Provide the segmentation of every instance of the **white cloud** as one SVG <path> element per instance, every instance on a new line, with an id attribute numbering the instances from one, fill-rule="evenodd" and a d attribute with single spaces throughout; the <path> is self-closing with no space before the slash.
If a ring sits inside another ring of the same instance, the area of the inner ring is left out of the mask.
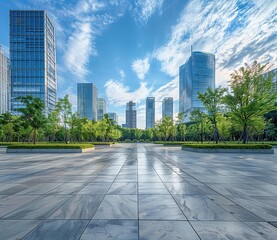
<path id="1" fill-rule="evenodd" d="M 135 72 L 140 80 L 142 80 L 146 77 L 145 76 L 149 70 L 150 66 L 149 62 L 149 58 L 147 57 L 144 59 L 135 59 L 137 60 L 133 61 L 132 66 L 133 71 Z"/>
<path id="2" fill-rule="evenodd" d="M 122 69 L 118 69 L 118 72 L 122 80 L 123 79 L 124 79 L 126 75 L 124 71 Z"/>
<path id="3" fill-rule="evenodd" d="M 151 16 L 158 10 L 161 10 L 164 0 L 137 0 L 135 6 L 136 4 L 135 12 L 136 16 L 136 20 L 141 23 L 146 23 Z"/>
<path id="4" fill-rule="evenodd" d="M 144 99 L 148 96 L 151 90 L 147 88 L 147 86 L 145 82 L 140 82 L 140 87 L 132 92 L 127 86 L 125 86 L 120 82 L 112 79 L 105 83 L 105 91 L 108 98 L 108 102 L 115 105 L 116 106 L 124 106 L 129 101 L 133 101 L 138 104 Z"/>

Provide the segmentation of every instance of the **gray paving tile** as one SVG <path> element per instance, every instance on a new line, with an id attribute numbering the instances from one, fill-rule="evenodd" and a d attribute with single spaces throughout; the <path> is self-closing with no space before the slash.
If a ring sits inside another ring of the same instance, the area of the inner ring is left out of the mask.
<path id="1" fill-rule="evenodd" d="M 23 238 L 23 240 L 74 240 L 79 239 L 79 238 L 89 222 L 88 220 L 46 220 Z"/>
<path id="2" fill-rule="evenodd" d="M 276 240 L 277 238 L 277 228 L 273 226 L 266 222 L 247 222 L 246 224 L 249 226 L 258 233 L 262 236 L 269 240 Z"/>
<path id="3" fill-rule="evenodd" d="M 163 220 L 186 220 L 182 212 L 171 196 L 172 195 L 139 195 L 139 219 Z"/>
<path id="4" fill-rule="evenodd" d="M 142 219 L 139 223 L 139 229 L 140 227 L 139 235 L 139 239 L 142 240 L 181 240 L 179 239 L 188 240 L 200 240 L 200 239 L 195 232 L 191 226 L 187 221 L 142 221 Z"/>
<path id="5" fill-rule="evenodd" d="M 104 197 L 104 195 L 77 195 L 73 197 L 67 202 L 53 213 L 48 219 L 92 219 L 92 218 Z"/>
<path id="6" fill-rule="evenodd" d="M 74 194 L 82 189 L 85 185 L 85 183 L 78 183 L 73 182 L 69 183 L 66 183 L 62 184 L 59 186 L 55 188 L 46 194 Z"/>
<path id="7" fill-rule="evenodd" d="M 116 182 L 112 184 L 108 192 L 108 194 L 116 195 L 121 194 L 129 195 L 130 194 L 137 194 L 137 183 L 135 182 L 126 182 L 128 183 L 120 182 Z"/>
<path id="8" fill-rule="evenodd" d="M 95 182 L 97 183 L 90 183 L 83 188 L 80 192 L 77 193 L 80 194 L 106 194 L 111 185 L 111 183 L 109 183 L 103 182 L 105 183 L 101 183 Z"/>
<path id="9" fill-rule="evenodd" d="M 139 194 L 169 194 L 169 193 L 165 186 L 162 182 L 157 183 L 155 182 L 150 184 L 145 182 L 140 182 L 139 185 Z"/>
<path id="10" fill-rule="evenodd" d="M 12 240 L 21 239 L 30 231 L 40 223 L 40 221 L 36 220 L 0 220 L 0 239 L 5 240 Z"/>
<path id="11" fill-rule="evenodd" d="M 99 207 L 93 218 L 94 219 L 137 219 L 137 196 L 135 195 L 106 195 Z"/>
<path id="12" fill-rule="evenodd" d="M 241 222 L 228 222 L 208 221 L 191 221 L 191 223 L 193 227 L 196 231 L 202 240 L 264 240 L 267 239 L 263 237 L 252 229 L 243 223 Z"/>
<path id="13" fill-rule="evenodd" d="M 186 182 L 177 182 L 173 183 L 165 183 L 165 184 L 167 188 L 171 194 L 201 194 L 198 188 L 194 186 L 193 185 Z"/>
<path id="14" fill-rule="evenodd" d="M 120 240 L 137 240 L 138 238 L 138 221 L 136 220 L 92 220 L 87 227 L 80 239 L 81 240 L 88 240 L 92 239 L 97 240 L 115 240 L 113 239 Z"/>
<path id="15" fill-rule="evenodd" d="M 204 195 L 173 195 L 174 198 L 188 220 L 212 220 L 235 221 L 239 221 L 235 218 L 229 213 L 209 199 Z"/>

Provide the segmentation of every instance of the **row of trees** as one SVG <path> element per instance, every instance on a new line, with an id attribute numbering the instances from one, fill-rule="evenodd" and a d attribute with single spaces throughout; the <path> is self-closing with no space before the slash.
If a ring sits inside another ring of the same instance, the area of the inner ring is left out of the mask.
<path id="1" fill-rule="evenodd" d="M 80 118 L 77 113 L 72 113 L 72 106 L 68 99 L 68 95 L 58 100 L 55 108 L 47 117 L 44 113 L 44 104 L 40 99 L 29 96 L 18 98 L 26 107 L 19 109 L 21 116 L 13 116 L 9 113 L 0 115 L 0 141 L 33 141 L 35 144 L 38 138 L 39 141 L 49 141 L 53 142 L 57 141 L 72 142 L 105 141 L 117 140 L 126 141 L 150 141 L 155 140 L 172 141 L 176 140 L 181 141 L 189 140 L 194 141 L 213 141 L 217 143 L 221 140 L 241 140 L 244 144 L 249 140 L 258 140 L 263 139 L 272 140 L 276 140 L 277 134 L 277 113 L 275 104 L 277 97 L 277 93 L 274 89 L 272 81 L 273 74 L 264 79 L 263 75 L 269 68 L 268 64 L 262 65 L 256 62 L 251 66 L 246 65 L 233 73 L 229 85 L 229 89 L 218 87 L 213 90 L 209 88 L 205 93 L 199 93 L 198 97 L 203 104 L 204 109 L 197 109 L 191 112 L 188 123 L 184 123 L 184 119 L 188 117 L 180 113 L 175 121 L 171 118 L 167 117 L 157 122 L 154 128 L 145 130 L 137 129 L 127 129 L 117 126 L 106 114 L 101 121 L 91 121 L 86 118 Z"/>

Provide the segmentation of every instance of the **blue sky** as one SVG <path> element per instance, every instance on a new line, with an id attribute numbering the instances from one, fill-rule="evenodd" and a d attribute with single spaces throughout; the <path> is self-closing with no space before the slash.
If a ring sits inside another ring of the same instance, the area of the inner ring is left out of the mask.
<path id="1" fill-rule="evenodd" d="M 161 118 L 161 102 L 164 97 L 170 96 L 174 98 L 174 112 L 178 113 L 178 67 L 184 63 L 190 54 L 190 45 L 195 50 L 211 52 L 216 55 L 216 85 L 226 85 L 231 72 L 245 63 L 250 63 L 256 60 L 263 62 L 270 61 L 276 68 L 277 62 L 277 1 L 269 0 L 231 0 L 225 1 L 203 0 L 71 0 L 1 0 L 0 5 L 0 43 L 8 53 L 9 41 L 9 9 L 34 9 L 47 10 L 56 28 L 58 92 L 59 98 L 69 93 L 71 101 L 76 111 L 76 82 L 92 82 L 96 84 L 99 97 L 105 98 L 107 102 L 107 111 L 119 114 L 119 123 L 125 123 L 125 106 L 127 101 L 132 100 L 137 103 L 138 127 L 145 128 L 145 100 L 147 96 L 156 96 L 156 120 Z"/>

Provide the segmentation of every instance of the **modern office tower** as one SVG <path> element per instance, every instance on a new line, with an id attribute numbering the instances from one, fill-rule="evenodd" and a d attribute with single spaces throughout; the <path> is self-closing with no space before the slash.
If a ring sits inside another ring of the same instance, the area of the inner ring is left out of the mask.
<path id="1" fill-rule="evenodd" d="M 10 82 L 10 77 L 9 72 L 10 74 L 9 67 L 9 59 L 5 56 L 4 51 L 3 51 L 0 46 L 0 114 L 2 114 L 8 111 L 9 111 L 8 99 Z"/>
<path id="2" fill-rule="evenodd" d="M 46 11 L 26 10 L 12 10 L 10 13 L 10 53 L 11 75 L 11 112 L 14 114 L 18 114 L 17 109 L 23 107 L 22 103 L 16 99 L 17 97 L 30 95 L 41 99 L 45 103 L 46 111 L 47 112 L 51 111 L 55 107 L 57 91 L 56 64 L 55 29 Z"/>
<path id="3" fill-rule="evenodd" d="M 86 117 L 90 120 L 94 120 L 97 121 L 97 103 L 98 91 L 96 87 L 93 83 L 77 83 L 77 112 L 79 113 L 80 117 Z"/>
<path id="4" fill-rule="evenodd" d="M 105 99 L 101 98 L 98 98 L 97 101 L 97 117 L 98 121 L 102 120 L 103 118 L 106 113 L 106 103 Z"/>
<path id="5" fill-rule="evenodd" d="M 162 119 L 165 119 L 163 118 L 167 117 L 173 118 L 173 98 L 171 97 L 167 97 L 163 99 L 162 104 Z"/>
<path id="6" fill-rule="evenodd" d="M 179 67 L 179 112 L 187 115 L 186 122 L 189 118 L 191 110 L 192 111 L 195 109 L 204 109 L 202 103 L 198 98 L 198 92 L 204 93 L 209 86 L 213 91 L 215 87 L 215 57 L 213 54 L 196 51 L 191 53 L 191 55 L 184 65 Z"/>
<path id="7" fill-rule="evenodd" d="M 129 101 L 126 106 L 126 128 L 136 128 L 137 125 L 136 120 L 136 112 L 135 105 L 136 105 L 133 101 Z"/>
<path id="8" fill-rule="evenodd" d="M 277 90 L 277 68 L 273 69 L 267 72 L 262 76 L 265 78 L 267 78 L 269 74 L 273 74 L 272 83 L 273 81 L 273 86 L 275 93 Z"/>
<path id="9" fill-rule="evenodd" d="M 147 97 L 146 102 L 146 129 L 151 128 L 153 128 L 155 124 L 155 98 L 153 97 Z"/>
<path id="10" fill-rule="evenodd" d="M 111 119 L 116 123 L 114 124 L 118 125 L 118 117 L 116 113 L 107 113 L 110 119 Z"/>

